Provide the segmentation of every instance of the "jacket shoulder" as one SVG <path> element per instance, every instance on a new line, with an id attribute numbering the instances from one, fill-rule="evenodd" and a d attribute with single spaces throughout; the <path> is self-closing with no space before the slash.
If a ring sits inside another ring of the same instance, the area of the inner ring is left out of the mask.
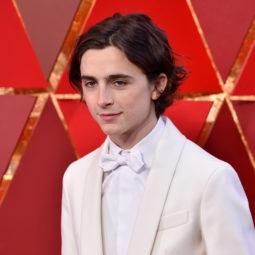
<path id="1" fill-rule="evenodd" d="M 186 140 L 179 158 L 178 157 L 177 172 L 185 173 L 185 175 L 189 176 L 193 179 L 195 179 L 191 176 L 200 176 L 200 179 L 207 180 L 212 174 L 221 170 L 220 172 L 235 172 L 231 165 L 224 161 L 212 155 L 202 148 L 190 140 L 185 137 L 177 128 L 170 119 L 164 117 L 167 132 L 164 138 L 170 140 L 169 145 L 168 152 L 171 153 L 171 148 L 184 139 Z"/>
<path id="2" fill-rule="evenodd" d="M 187 139 L 186 144 L 183 151 L 183 155 L 182 155 L 185 160 L 183 161 L 188 167 L 194 171 L 192 172 L 196 171 L 203 175 L 209 176 L 217 171 L 221 170 L 226 171 L 235 172 L 235 171 L 232 166 L 228 163 L 214 156 L 193 142 Z"/>
<path id="3" fill-rule="evenodd" d="M 87 172 L 89 169 L 89 167 L 98 156 L 99 152 L 100 154 L 101 147 L 100 147 L 95 150 L 77 160 L 71 163 L 66 170 L 63 177 L 63 182 L 74 182 L 75 179 L 79 179 L 85 176 Z"/>

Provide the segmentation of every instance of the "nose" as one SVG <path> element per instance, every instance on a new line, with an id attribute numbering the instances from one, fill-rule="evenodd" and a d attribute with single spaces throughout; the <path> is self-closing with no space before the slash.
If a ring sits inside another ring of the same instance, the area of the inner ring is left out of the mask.
<path id="1" fill-rule="evenodd" d="M 107 86 L 99 86 L 98 93 L 98 105 L 103 108 L 107 107 L 108 105 L 112 105 L 113 103 L 113 99 L 112 94 L 109 87 L 108 89 Z"/>

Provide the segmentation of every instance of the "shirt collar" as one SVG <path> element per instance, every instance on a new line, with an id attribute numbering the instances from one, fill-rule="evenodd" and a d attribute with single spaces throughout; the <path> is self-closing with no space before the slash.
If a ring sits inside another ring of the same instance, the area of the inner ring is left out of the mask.
<path id="1" fill-rule="evenodd" d="M 157 123 L 150 133 L 145 136 L 145 137 L 132 147 L 129 151 L 133 151 L 138 150 L 142 153 L 144 161 L 146 165 L 146 167 L 150 168 L 152 163 L 155 150 L 160 137 L 163 132 L 165 125 L 164 121 L 163 121 L 162 117 L 160 117 L 157 122 Z M 113 154 L 117 154 L 121 153 L 122 149 L 118 146 L 108 137 L 107 136 L 108 142 L 108 153 Z"/>

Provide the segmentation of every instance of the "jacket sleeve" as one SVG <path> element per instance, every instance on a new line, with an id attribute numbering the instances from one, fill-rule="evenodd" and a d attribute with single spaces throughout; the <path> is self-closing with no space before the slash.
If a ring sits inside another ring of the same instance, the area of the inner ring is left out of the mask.
<path id="1" fill-rule="evenodd" d="M 202 234 L 206 247 L 207 255 L 255 255 L 255 234 L 254 227 L 247 199 L 244 191 L 236 172 L 227 164 L 221 169 L 217 169 L 209 179 L 204 192 L 201 204 L 201 224 Z"/>
<path id="2" fill-rule="evenodd" d="M 64 255 L 78 255 L 76 241 L 74 235 L 72 220 L 72 215 L 70 207 L 70 203 L 68 195 L 68 178 L 67 174 L 68 170 L 66 172 L 63 179 L 62 202 L 61 221 L 61 237 L 62 241 L 61 248 L 61 254 Z"/>

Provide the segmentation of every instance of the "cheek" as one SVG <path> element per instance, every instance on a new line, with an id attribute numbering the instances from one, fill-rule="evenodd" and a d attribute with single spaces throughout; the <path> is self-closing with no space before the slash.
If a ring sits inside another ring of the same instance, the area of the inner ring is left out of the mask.
<path id="1" fill-rule="evenodd" d="M 92 95 L 85 95 L 84 93 L 83 99 L 86 105 L 91 108 L 95 103 L 95 97 L 94 99 Z"/>
<path id="2" fill-rule="evenodd" d="M 145 104 L 146 106 L 150 104 L 152 100 L 151 99 L 150 91 L 148 91 L 145 87 L 144 89 L 134 90 L 133 89 L 128 91 L 129 92 L 119 95 L 121 94 L 116 95 L 116 97 L 114 98 L 118 99 L 118 104 L 121 105 L 125 106 L 129 106 L 132 108 L 136 107 L 134 106 L 139 106 L 143 107 Z"/>
<path id="3" fill-rule="evenodd" d="M 147 115 L 151 108 L 151 105 L 153 102 L 150 98 L 144 95 L 142 95 L 138 97 L 134 97 L 130 96 L 124 103 L 124 100 L 120 102 L 120 105 L 122 109 L 125 109 L 127 114 L 133 119 L 138 117 L 136 116 Z"/>

